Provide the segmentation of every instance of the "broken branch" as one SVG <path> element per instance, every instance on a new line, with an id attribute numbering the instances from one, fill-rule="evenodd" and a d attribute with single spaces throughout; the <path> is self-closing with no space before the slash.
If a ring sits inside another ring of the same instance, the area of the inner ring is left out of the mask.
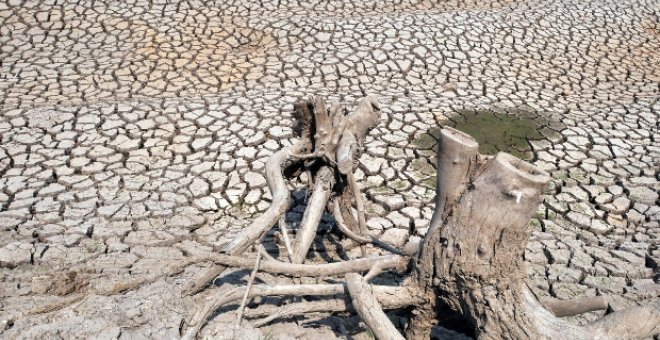
<path id="1" fill-rule="evenodd" d="M 244 295 L 239 308 L 237 311 L 237 317 L 235 327 L 236 329 L 240 326 L 245 308 L 247 303 L 249 294 L 257 273 L 259 268 L 259 265 L 261 261 L 262 249 L 264 253 L 263 247 L 259 243 L 258 247 L 260 251 L 258 251 L 256 260 L 254 268 L 249 277 Z"/>
<path id="2" fill-rule="evenodd" d="M 350 273 L 345 275 L 348 291 L 353 301 L 353 305 L 359 315 L 372 332 L 377 339 L 382 340 L 388 339 L 397 340 L 404 340 L 403 336 L 397 330 L 384 312 L 373 291 L 372 287 L 361 275 L 354 273 Z"/>

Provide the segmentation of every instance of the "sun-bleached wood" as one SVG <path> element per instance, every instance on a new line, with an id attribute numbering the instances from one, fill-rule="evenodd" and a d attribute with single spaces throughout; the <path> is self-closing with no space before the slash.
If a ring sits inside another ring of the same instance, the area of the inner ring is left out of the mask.
<path id="1" fill-rule="evenodd" d="M 345 275 L 347 288 L 354 307 L 362 319 L 372 331 L 377 340 L 405 340 L 399 332 L 392 323 L 384 312 L 374 293 L 371 285 L 360 275 L 356 273 L 350 273 Z"/>
<path id="2" fill-rule="evenodd" d="M 293 254 L 292 263 L 303 263 L 306 258 L 309 251 L 310 247 L 313 242 L 322 216 L 326 208 L 327 203 L 330 197 L 335 180 L 333 172 L 329 167 L 325 166 L 320 169 L 317 174 L 314 189 L 309 200 L 307 208 L 304 213 L 302 221 L 293 244 Z"/>
<path id="3" fill-rule="evenodd" d="M 366 134 L 378 121 L 380 108 L 373 98 L 362 99 L 353 113 L 346 117 L 336 103 L 328 110 L 323 99 L 317 98 L 295 106 L 300 118 L 307 112 L 310 119 L 296 125 L 307 129 L 302 149 L 272 161 L 277 171 L 267 177 L 270 185 L 284 183 L 284 169 L 298 163 L 310 175 L 313 191 L 294 246 L 293 264 L 267 257 L 259 266 L 259 271 L 295 277 L 333 277 L 342 283 L 311 285 L 255 285 L 248 293 L 248 298 L 259 296 L 333 296 L 320 301 L 299 301 L 260 321 L 270 322 L 279 317 L 314 311 L 356 311 L 379 340 L 401 335 L 384 313 L 383 308 L 408 306 L 411 315 L 405 334 L 408 339 L 429 339 L 439 307 L 454 312 L 470 325 L 478 339 L 567 339 L 621 339 L 644 338 L 660 332 L 660 310 L 650 306 L 615 311 L 587 325 L 575 325 L 559 317 L 607 308 L 607 297 L 584 298 L 576 301 L 539 300 L 529 288 L 523 255 L 532 230 L 528 223 L 541 202 L 550 177 L 542 170 L 509 154 L 499 152 L 495 157 L 478 154 L 479 144 L 471 137 L 455 129 L 443 128 L 439 137 L 435 210 L 427 234 L 418 251 L 405 256 L 392 255 L 327 264 L 302 264 L 314 239 L 320 218 L 329 201 L 340 231 L 357 242 L 379 245 L 379 241 L 369 236 L 360 228 L 364 221 L 353 213 L 353 200 L 360 210 L 359 189 L 352 177 Z M 189 323 L 188 336 L 193 338 L 218 307 L 240 300 L 245 291 L 240 287 L 212 299 Z M 255 243 L 276 222 L 269 216 L 266 224 L 241 233 L 226 249 L 241 253 L 248 246 Z M 402 273 L 405 268 L 413 268 L 399 287 L 370 286 L 369 280 L 386 270 Z M 231 255 L 215 254 L 188 262 L 213 262 L 235 267 L 252 268 L 256 261 Z M 274 210 L 278 219 L 286 211 Z M 251 315 L 264 315 L 266 308 Z M 360 275 L 368 270 L 366 278 Z"/>

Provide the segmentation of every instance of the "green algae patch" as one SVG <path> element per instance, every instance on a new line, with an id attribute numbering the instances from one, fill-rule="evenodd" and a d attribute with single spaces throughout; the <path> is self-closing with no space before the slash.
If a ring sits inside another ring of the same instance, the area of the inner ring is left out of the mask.
<path id="1" fill-rule="evenodd" d="M 507 152 L 519 158 L 528 160 L 532 158 L 530 146 L 528 142 L 529 139 L 536 140 L 544 138 L 538 130 L 542 127 L 542 123 L 533 118 L 525 115 L 500 114 L 490 111 L 463 111 L 451 118 L 447 125 L 464 132 L 474 137 L 480 145 L 480 152 L 483 154 L 495 154 L 501 151 Z"/>
<path id="2" fill-rule="evenodd" d="M 428 131 L 429 132 L 424 133 L 414 140 L 413 139 L 413 143 L 417 148 L 425 150 L 433 149 L 437 142 L 440 135 L 441 128 L 435 127 Z"/>
<path id="3" fill-rule="evenodd" d="M 434 149 L 442 127 L 449 126 L 464 132 L 474 137 L 480 145 L 480 153 L 484 154 L 493 155 L 500 151 L 509 153 L 524 160 L 531 160 L 533 156 L 528 140 L 545 139 L 541 132 L 546 126 L 544 119 L 538 114 L 517 110 L 513 112 L 497 112 L 489 110 L 456 110 L 456 114 L 440 123 L 440 127 L 433 128 L 412 141 L 416 147 L 423 150 Z"/>

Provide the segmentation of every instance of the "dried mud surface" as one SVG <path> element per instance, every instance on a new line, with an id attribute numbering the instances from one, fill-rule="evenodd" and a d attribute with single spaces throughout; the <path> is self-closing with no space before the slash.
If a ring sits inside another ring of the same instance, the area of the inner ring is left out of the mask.
<path id="1" fill-rule="evenodd" d="M 530 227 L 534 230 L 525 257 L 536 293 L 564 299 L 599 294 L 612 295 L 614 311 L 632 305 L 660 303 L 660 101 L 660 5 L 657 1 L 569 0 L 527 1 L 396 1 L 386 7 L 375 1 L 60 1 L 9 1 L 0 1 L 0 333 L 0 338 L 177 338 L 185 322 L 207 298 L 245 280 L 245 270 L 217 281 L 214 287 L 194 297 L 181 296 L 183 284 L 201 269 L 197 265 L 175 275 L 162 275 L 185 258 L 217 250 L 269 204 L 270 196 L 263 176 L 265 160 L 278 149 L 295 141 L 291 127 L 291 103 L 299 97 L 319 94 L 351 105 L 357 97 L 376 95 L 382 103 L 382 123 L 367 138 L 357 177 L 364 190 L 370 231 L 396 246 L 419 242 L 428 228 L 434 193 L 434 131 L 439 125 L 494 126 L 472 132 L 488 137 L 484 146 L 499 150 L 501 140 L 554 177 Z M 203 332 L 221 337 L 256 338 L 366 338 L 370 336 L 358 319 L 341 315 L 311 315 L 257 329 L 246 327 L 232 334 L 222 320 L 234 320 L 232 310 L 224 310 Z M 314 260 L 336 260 L 360 255 L 358 249 L 336 251 L 340 242 L 315 244 Z M 304 181 L 293 185 L 296 201 L 286 218 L 295 228 L 305 208 Z M 594 312 L 573 319 L 583 323 L 603 314 Z M 504 138 L 501 131 L 525 132 Z M 325 216 L 326 231 L 332 227 L 332 217 Z"/>

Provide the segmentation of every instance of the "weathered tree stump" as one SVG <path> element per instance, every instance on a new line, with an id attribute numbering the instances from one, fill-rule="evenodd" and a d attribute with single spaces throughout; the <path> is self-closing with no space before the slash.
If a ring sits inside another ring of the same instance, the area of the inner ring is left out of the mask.
<path id="1" fill-rule="evenodd" d="M 442 129 L 439 142 L 435 210 L 427 235 L 416 253 L 405 254 L 367 235 L 360 191 L 353 176 L 354 166 L 367 132 L 378 123 L 379 105 L 373 98 L 362 99 L 354 112 L 347 116 L 337 104 L 327 111 L 324 100 L 318 98 L 295 104 L 295 116 L 300 142 L 273 155 L 267 164 L 267 179 L 274 199 L 271 207 L 225 247 L 225 254 L 212 254 L 188 262 L 212 261 L 218 266 L 191 284 L 191 293 L 196 292 L 228 266 L 246 268 L 293 277 L 345 277 L 344 283 L 279 285 L 255 284 L 247 292 L 242 288 L 231 290 L 211 301 L 190 321 L 187 338 L 193 338 L 219 307 L 246 297 L 277 295 L 344 297 L 296 302 L 279 307 L 265 305 L 244 313 L 247 318 L 266 316 L 259 324 L 281 317 L 313 311 L 356 311 L 379 340 L 403 338 L 382 310 L 406 307 L 412 312 L 405 334 L 408 339 L 428 339 L 439 308 L 445 308 L 457 313 L 473 328 L 476 336 L 483 339 L 520 339 L 539 338 L 562 339 L 610 339 L 641 338 L 660 332 L 660 310 L 649 307 L 638 307 L 612 313 L 586 326 L 572 325 L 559 317 L 608 308 L 604 296 L 573 301 L 548 301 L 545 308 L 529 288 L 523 254 L 531 232 L 528 223 L 541 201 L 543 192 L 550 178 L 545 172 L 506 153 L 499 153 L 495 157 L 479 155 L 477 142 L 470 136 L 451 128 Z M 294 242 L 286 252 L 292 255 L 289 263 L 270 258 L 259 261 L 238 256 L 257 242 L 285 213 L 291 201 L 283 173 L 310 172 L 314 181 L 312 194 Z M 380 246 L 396 254 L 325 264 L 304 264 L 322 214 L 328 206 L 334 214 L 339 230 L 358 243 Z M 370 285 L 369 280 L 387 269 L 409 274 L 401 287 Z M 357 209 L 357 217 L 353 211 L 353 202 Z M 358 274 L 367 271 L 365 278 Z"/>

